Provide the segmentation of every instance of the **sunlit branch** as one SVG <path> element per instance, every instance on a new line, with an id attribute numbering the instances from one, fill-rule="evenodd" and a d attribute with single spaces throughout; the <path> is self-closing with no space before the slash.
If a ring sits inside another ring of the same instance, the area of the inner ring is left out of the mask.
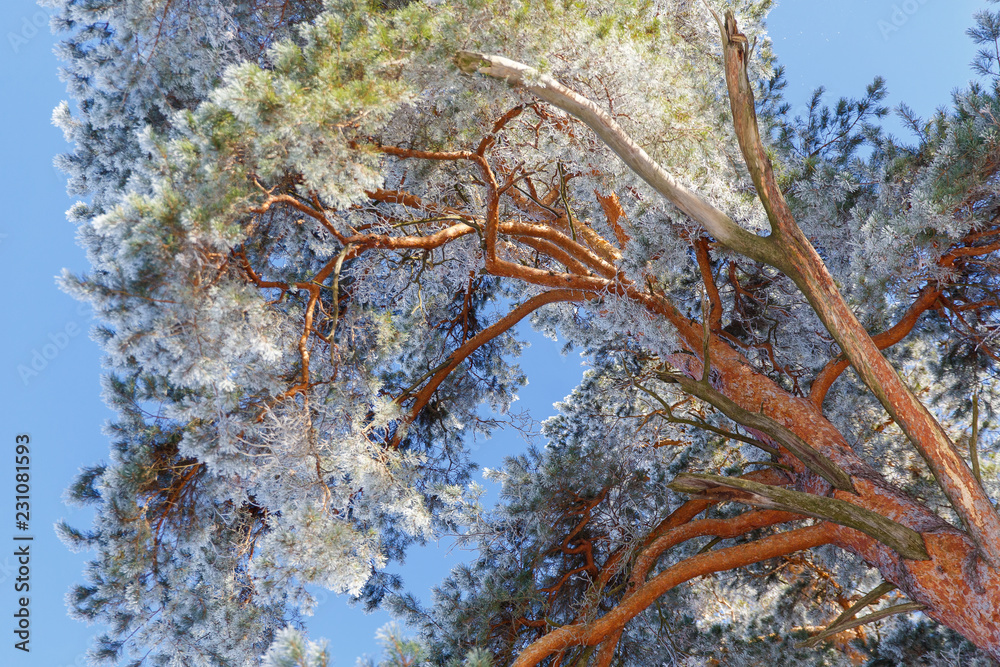
<path id="1" fill-rule="evenodd" d="M 248 212 L 259 214 L 263 214 L 276 204 L 285 204 L 311 217 L 316 220 L 328 231 L 343 244 L 346 243 L 344 236 L 332 225 L 322 210 L 308 206 L 296 198 L 286 194 L 269 194 L 267 198 L 260 206 L 248 208 Z"/>
<path id="2" fill-rule="evenodd" d="M 725 61 L 725 73 L 736 135 L 746 163 L 771 224 L 773 241 L 782 254 L 778 262 L 768 262 L 786 273 L 800 289 L 828 331 L 835 339 L 863 382 L 902 429 L 926 461 L 936 480 L 972 537 L 992 565 L 1000 566 L 1000 516 L 942 426 L 918 399 L 885 358 L 843 298 L 822 259 L 797 224 L 784 198 L 758 131 L 753 92 L 748 76 L 746 38 L 739 33 L 732 12 L 727 10 L 724 22 L 718 19 Z"/>
<path id="3" fill-rule="evenodd" d="M 590 268 L 558 246 L 551 242 L 541 239 L 529 237 L 521 237 L 517 239 L 519 243 L 535 250 L 541 255 L 549 258 L 561 264 L 571 273 L 585 275 L 590 273 Z"/>
<path id="4" fill-rule="evenodd" d="M 559 231 L 544 225 L 514 221 L 506 221 L 499 224 L 499 229 L 501 233 L 513 236 L 530 236 L 545 239 L 552 242 L 599 274 L 607 278 L 613 278 L 617 273 L 617 269 L 580 243 L 567 237 Z"/>
<path id="5" fill-rule="evenodd" d="M 392 204 L 399 204 L 417 210 L 421 210 L 433 214 L 439 214 L 454 215 L 463 218 L 468 218 L 460 210 L 450 207 L 426 202 L 419 197 L 410 193 L 402 191 L 377 189 L 373 191 L 365 191 L 366 196 L 373 201 Z"/>
<path id="6" fill-rule="evenodd" d="M 711 331 L 717 331 L 721 330 L 722 307 L 721 298 L 713 274 L 709 252 L 709 240 L 704 236 L 699 236 L 693 243 L 696 253 L 696 258 L 706 291 L 711 304 L 711 308 L 708 317 L 708 324 Z"/>
<path id="7" fill-rule="evenodd" d="M 828 457 L 818 451 L 793 432 L 773 419 L 761 413 L 756 413 L 745 409 L 707 383 L 696 381 L 680 373 L 659 373 L 660 379 L 667 382 L 677 382 L 685 392 L 701 399 L 715 407 L 732 420 L 744 426 L 763 432 L 780 444 L 805 466 L 825 479 L 836 488 L 854 493 L 856 492 L 849 475 Z"/>
<path id="8" fill-rule="evenodd" d="M 890 547 L 905 558 L 912 560 L 929 560 L 930 556 L 923 538 L 919 532 L 860 505 L 843 500 L 762 484 L 747 480 L 699 473 L 681 473 L 667 486 L 677 492 L 707 496 L 767 508 L 793 512 L 849 527 L 862 532 Z"/>
<path id="9" fill-rule="evenodd" d="M 533 94 L 583 121 L 637 174 L 686 214 L 704 226 L 713 236 L 732 249 L 758 260 L 773 264 L 781 261 L 768 241 L 743 229 L 723 213 L 681 184 L 649 156 L 606 112 L 591 101 L 550 77 L 532 68 L 501 56 L 461 51 L 456 58 L 459 68 L 468 73 L 479 73 L 505 80 L 510 84 L 522 86 Z"/>
<path id="10" fill-rule="evenodd" d="M 558 289 L 544 292 L 529 299 L 492 325 L 471 338 L 451 354 L 445 364 L 416 395 L 410 409 L 407 421 L 411 423 L 430 400 L 436 390 L 452 371 L 456 369 L 467 357 L 481 347 L 509 330 L 525 317 L 542 306 L 555 302 L 580 301 L 592 296 L 583 290 L 564 289 Z M 400 428 L 392 444 L 396 447 L 405 435 L 405 428 Z"/>
<path id="11" fill-rule="evenodd" d="M 499 191 L 500 187 L 492 170 L 483 155 L 468 151 L 427 151 L 390 146 L 380 145 L 376 147 L 378 151 L 402 159 L 421 159 L 439 161 L 453 161 L 466 160 L 475 163 L 479 168 L 480 173 L 487 185 L 488 190 L 486 223 L 485 228 L 486 259 L 487 269 L 496 258 L 497 227 L 499 223 Z"/>
<path id="12" fill-rule="evenodd" d="M 697 555 L 668 568 L 638 588 L 629 598 L 595 621 L 558 628 L 526 647 L 514 662 L 512 667 L 533 667 L 557 651 L 576 645 L 597 645 L 603 641 L 656 601 L 660 596 L 676 586 L 696 577 L 744 566 L 797 551 L 829 543 L 832 539 L 826 525 L 820 524 L 766 537 L 753 542 Z"/>
<path id="13" fill-rule="evenodd" d="M 912 330 L 923 313 L 932 308 L 942 293 L 939 287 L 926 286 L 921 292 L 917 299 L 913 302 L 904 315 L 897 323 L 887 330 L 872 337 L 873 341 L 879 350 L 884 350 L 902 341 Z M 844 357 L 839 357 L 827 363 L 812 382 L 809 393 L 809 399 L 816 407 L 821 407 L 826 396 L 835 381 L 850 364 Z"/>
<path id="14" fill-rule="evenodd" d="M 954 283 L 945 284 L 929 283 L 921 289 L 917 297 L 900 320 L 890 328 L 872 337 L 879 350 L 884 350 L 902 341 L 913 329 L 922 314 L 928 310 L 934 308 L 944 289 Z M 970 233 L 963 238 L 960 245 L 952 248 L 939 259 L 937 265 L 944 269 L 954 269 L 956 264 L 962 262 L 965 258 L 985 255 L 1000 249 L 1000 242 L 994 242 L 979 246 L 969 245 L 984 238 L 995 235 L 998 230 L 984 230 Z M 841 373 L 849 366 L 849 362 L 841 356 L 827 363 L 812 382 L 809 394 L 810 399 L 816 406 L 821 406 L 827 393 Z M 953 307 L 956 312 L 991 305 L 1000 305 L 996 299 L 980 303 Z"/>
<path id="15" fill-rule="evenodd" d="M 630 587 L 637 587 L 642 585 L 660 557 L 671 548 L 692 539 L 709 535 L 725 539 L 737 537 L 758 529 L 803 519 L 803 515 L 791 512 L 774 510 L 764 510 L 747 512 L 731 519 L 704 519 L 688 523 L 671 529 L 643 548 L 635 561 L 630 579 Z"/>

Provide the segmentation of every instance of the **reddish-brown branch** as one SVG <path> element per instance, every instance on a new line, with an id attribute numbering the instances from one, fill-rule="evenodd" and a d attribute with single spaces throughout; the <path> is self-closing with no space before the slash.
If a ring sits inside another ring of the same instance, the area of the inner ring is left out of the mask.
<path id="1" fill-rule="evenodd" d="M 301 365 L 300 374 L 301 380 L 298 386 L 303 387 L 308 387 L 310 383 L 310 372 L 309 365 L 310 361 L 309 340 L 309 334 L 312 329 L 312 325 L 316 303 L 320 294 L 320 288 L 312 284 L 296 284 L 298 288 L 307 290 L 310 294 L 306 309 L 303 331 L 299 341 L 298 347 L 301 360 Z"/>
<path id="2" fill-rule="evenodd" d="M 918 297 L 911 305 L 902 318 L 890 328 L 872 337 L 873 341 L 879 350 L 884 350 L 900 342 L 910 333 L 922 314 L 933 307 L 941 295 L 941 291 L 938 287 L 928 285 L 923 288 Z M 822 406 L 825 397 L 835 381 L 844 370 L 849 366 L 849 362 L 841 356 L 829 361 L 817 375 L 811 386 L 809 394 L 809 400 L 818 407 Z"/>
<path id="3" fill-rule="evenodd" d="M 598 256 L 595 252 L 572 239 L 559 231 L 545 225 L 520 222 L 504 222 L 499 225 L 499 232 L 513 236 L 526 236 L 546 239 L 559 247 L 604 277 L 611 278 L 615 276 L 617 272 L 616 268 Z"/>
<path id="4" fill-rule="evenodd" d="M 829 543 L 832 538 L 827 524 L 821 524 L 766 537 L 751 543 L 716 550 L 697 555 L 668 568 L 644 584 L 625 600 L 603 616 L 589 623 L 564 626 L 553 631 L 526 647 L 514 662 L 512 667 L 533 667 L 557 651 L 576 645 L 597 645 L 608 638 L 654 602 L 662 595 L 676 586 L 697 577 L 748 565 L 779 556 Z"/>
<path id="5" fill-rule="evenodd" d="M 591 296 L 585 291 L 570 289 L 557 289 L 542 293 L 529 299 L 492 325 L 475 335 L 451 354 L 446 364 L 432 376 L 430 380 L 416 395 L 410 410 L 408 420 L 412 422 L 426 405 L 436 390 L 449 374 L 476 350 L 512 328 L 526 316 L 544 305 L 556 302 L 581 301 Z M 399 434 L 393 444 L 398 446 Z"/>
<path id="6" fill-rule="evenodd" d="M 558 246 L 548 241 L 529 237 L 521 237 L 517 240 L 523 245 L 529 247 L 537 251 L 541 255 L 550 258 L 563 265 L 569 273 L 584 275 L 590 273 L 590 269 L 584 264 Z"/>
<path id="7" fill-rule="evenodd" d="M 940 266 L 948 268 L 952 267 L 958 262 L 965 258 L 980 256 L 991 253 L 1000 249 L 1000 241 L 999 241 L 980 246 L 974 246 L 960 245 L 949 250 L 938 262 Z"/>
<path id="8" fill-rule="evenodd" d="M 923 287 L 917 298 L 904 315 L 893 327 L 872 337 L 879 350 L 884 350 L 902 341 L 912 330 L 923 313 L 930 309 L 935 308 L 942 293 L 942 285 L 935 283 L 929 283 Z M 996 230 L 971 232 L 940 258 L 937 263 L 942 268 L 954 268 L 955 264 L 962 261 L 966 258 L 985 255 L 1000 249 L 1000 242 L 994 242 L 979 246 L 968 245 L 988 236 L 996 235 Z M 828 362 L 816 377 L 810 388 L 809 398 L 816 406 L 821 406 L 832 384 L 850 364 L 842 356 Z M 978 303 L 952 307 L 952 311 L 959 312 L 995 304 L 994 300 L 987 300 Z"/>
<path id="9" fill-rule="evenodd" d="M 535 188 L 534 183 L 531 178 L 525 178 L 524 182 L 528 189 L 528 197 L 519 190 L 515 188 L 509 190 L 505 193 L 515 204 L 520 209 L 530 214 L 553 220 L 557 220 L 560 216 L 558 212 L 543 204 Z"/>
<path id="10" fill-rule="evenodd" d="M 427 236 L 393 236 L 372 234 L 368 235 L 358 235 L 345 238 L 345 244 L 351 244 L 352 248 L 346 259 L 353 259 L 369 249 L 382 249 L 391 250 L 416 249 L 431 250 L 442 246 L 461 237 L 475 233 L 475 227 L 469 224 L 462 223 L 447 227 Z"/>
<path id="11" fill-rule="evenodd" d="M 377 150 L 386 154 L 403 159 L 422 159 L 436 161 L 457 161 L 464 160 L 473 162 L 478 166 L 482 177 L 486 183 L 488 191 L 486 223 L 485 227 L 486 265 L 488 270 L 492 262 L 496 260 L 496 245 L 499 221 L 499 185 L 494 174 L 485 157 L 474 152 L 468 151 L 426 151 L 392 146 L 378 145 Z"/>
<path id="12" fill-rule="evenodd" d="M 595 194 L 602 208 L 608 222 L 618 242 L 619 249 L 624 249 L 630 238 L 619 222 L 625 215 L 624 211 L 616 194 L 612 192 L 608 195 L 602 195 L 595 190 Z"/>
<path id="13" fill-rule="evenodd" d="M 973 302 L 964 303 L 960 305 L 953 302 L 949 303 L 949 309 L 956 313 L 966 312 L 972 310 L 978 310 L 987 307 L 1000 307 L 1000 302 L 995 299 L 986 299 Z"/>
<path id="14" fill-rule="evenodd" d="M 608 290 L 619 292 L 618 288 L 609 281 L 601 278 L 564 273 L 560 273 L 516 264 L 507 261 L 497 260 L 489 271 L 493 276 L 515 278 L 534 285 L 556 288 L 567 288 L 583 290 L 594 293 L 598 293 Z"/>
<path id="15" fill-rule="evenodd" d="M 551 586 L 537 589 L 539 592 L 548 593 L 550 603 L 555 595 L 561 590 L 563 585 L 574 575 L 584 572 L 593 573 L 595 569 L 593 562 L 592 555 L 589 559 L 588 564 L 576 567 L 566 572 Z"/>
<path id="16" fill-rule="evenodd" d="M 673 528 L 657 538 L 640 552 L 634 565 L 630 583 L 631 586 L 641 586 L 649 572 L 663 553 L 677 545 L 694 538 L 709 535 L 726 538 L 732 538 L 757 529 L 805 518 L 798 514 L 774 510 L 751 511 L 730 519 L 704 519 Z"/>
<path id="17" fill-rule="evenodd" d="M 616 649 L 624 630 L 613 631 L 600 645 L 597 655 L 595 659 L 594 667 L 610 667 Z"/>
<path id="18" fill-rule="evenodd" d="M 578 501 L 582 503 L 581 509 L 570 512 L 563 516 L 580 516 L 581 518 L 573 528 L 564 538 L 558 547 L 547 553 L 560 552 L 567 555 L 576 555 L 583 554 L 585 558 L 585 564 L 565 572 L 555 584 L 537 590 L 549 594 L 550 603 L 555 595 L 559 592 L 564 584 L 574 575 L 585 571 L 593 577 L 598 574 L 598 569 L 595 564 L 593 554 L 593 542 L 588 539 L 580 539 L 575 547 L 569 546 L 590 522 L 593 509 L 605 499 L 610 487 L 604 487 L 600 493 L 593 499 Z"/>
<path id="19" fill-rule="evenodd" d="M 507 112 L 499 119 L 495 122 L 490 134 L 482 138 L 475 153 L 481 156 L 485 156 L 486 151 L 495 143 L 495 135 L 501 131 L 508 123 L 518 117 L 523 111 L 526 105 L 518 105 Z"/>
<path id="20" fill-rule="evenodd" d="M 346 243 L 344 236 L 335 229 L 322 210 L 308 206 L 296 198 L 285 194 L 280 194 L 276 195 L 270 194 L 261 206 L 250 208 L 249 212 L 257 214 L 262 214 L 269 210 L 274 204 L 285 204 L 315 219 L 328 231 L 343 244 Z"/>
<path id="21" fill-rule="evenodd" d="M 454 215 L 462 217 L 469 217 L 457 209 L 446 206 L 442 206 L 425 202 L 419 197 L 410 193 L 402 191 L 377 189 L 377 190 L 365 192 L 366 196 L 373 201 L 392 204 L 401 204 L 410 208 L 423 211 L 434 214 L 443 214 Z"/>
<path id="22" fill-rule="evenodd" d="M 694 243 L 697 261 L 711 306 L 709 316 L 709 322 L 710 330 L 717 332 L 721 330 L 722 307 L 720 295 L 715 280 L 711 265 L 708 238 L 702 234 Z"/>

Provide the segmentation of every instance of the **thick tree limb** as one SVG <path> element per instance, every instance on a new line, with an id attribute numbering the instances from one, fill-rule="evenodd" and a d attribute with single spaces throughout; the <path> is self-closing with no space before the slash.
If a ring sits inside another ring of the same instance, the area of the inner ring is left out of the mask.
<path id="1" fill-rule="evenodd" d="M 564 626 L 549 633 L 524 649 L 511 667 L 533 667 L 557 651 L 576 645 L 597 645 L 611 636 L 665 593 L 676 586 L 697 577 L 744 566 L 779 556 L 828 543 L 831 539 L 826 525 L 821 524 L 766 537 L 754 542 L 721 549 L 694 556 L 668 568 L 640 587 L 627 599 L 603 616 L 589 623 Z"/>
<path id="2" fill-rule="evenodd" d="M 751 85 L 747 75 L 748 41 L 738 30 L 733 14 L 727 14 L 725 22 L 719 21 L 725 59 L 726 77 L 737 135 L 746 162 L 772 226 L 772 237 L 763 238 L 752 235 L 710 204 L 681 185 L 641 149 L 607 113 L 590 100 L 532 68 L 500 56 L 462 51 L 455 57 L 458 67 L 468 73 L 479 72 L 522 87 L 586 123 L 630 168 L 726 246 L 746 256 L 781 269 L 796 283 L 865 383 L 918 449 L 968 530 L 991 564 L 1000 567 L 1000 517 L 942 427 L 904 384 L 842 298 L 823 262 L 797 225 L 781 193 L 759 135 Z"/>
<path id="3" fill-rule="evenodd" d="M 993 566 L 1000 566 L 1000 518 L 983 489 L 943 428 L 904 383 L 880 351 L 844 300 L 822 260 L 796 223 L 778 184 L 758 131 L 752 87 L 747 76 L 746 38 L 739 34 L 733 14 L 728 11 L 724 22 L 719 22 L 725 60 L 725 70 L 736 134 L 748 168 L 772 226 L 772 236 L 783 251 L 779 263 L 774 264 L 795 282 L 859 375 L 890 415 L 900 426 L 927 462 L 938 483 L 974 539 Z"/>
<path id="4" fill-rule="evenodd" d="M 921 290 L 917 297 L 900 320 L 890 328 L 871 338 L 881 351 L 903 340 L 912 330 L 923 313 L 937 305 L 945 287 L 937 282 L 929 282 Z M 984 255 L 1000 249 L 1000 241 L 977 246 L 973 244 L 983 239 L 984 234 L 989 233 L 981 230 L 970 233 L 937 260 L 937 265 L 943 269 L 955 270 L 955 265 L 967 257 Z M 841 356 L 827 363 L 811 384 L 809 397 L 817 406 L 821 406 L 827 393 L 841 373 L 849 366 L 849 362 Z M 950 308 L 955 312 L 980 308 L 984 306 L 999 305 L 996 298 Z"/>
<path id="5" fill-rule="evenodd" d="M 651 186 L 689 216 L 700 223 L 717 239 L 728 247 L 747 256 L 773 265 L 779 258 L 775 248 L 765 238 L 757 236 L 743 229 L 725 214 L 682 185 L 629 137 L 610 115 L 590 100 L 563 85 L 551 77 L 525 65 L 500 56 L 463 51 L 457 54 L 456 61 L 459 68 L 468 73 L 479 73 L 506 80 L 510 84 L 524 87 L 535 95 L 583 121 L 637 174 Z"/>
<path id="6" fill-rule="evenodd" d="M 646 545 L 639 553 L 634 564 L 630 580 L 633 587 L 641 586 L 660 557 L 667 551 L 677 545 L 697 537 L 712 536 L 723 539 L 738 537 L 754 530 L 802 519 L 804 515 L 793 512 L 773 510 L 747 512 L 731 519 L 704 519 L 676 526 Z"/>
<path id="7" fill-rule="evenodd" d="M 932 307 L 937 300 L 941 293 L 939 288 L 927 286 L 923 289 L 918 297 L 899 321 L 889 329 L 874 336 L 873 341 L 880 350 L 886 349 L 900 342 L 910 333 L 922 314 Z M 826 395 L 834 382 L 846 368 L 851 364 L 841 356 L 833 359 L 826 364 L 813 381 L 810 387 L 809 398 L 817 407 L 821 407 Z"/>
<path id="8" fill-rule="evenodd" d="M 713 497 L 822 519 L 858 530 L 887 545 L 905 558 L 912 560 L 930 560 L 922 535 L 918 532 L 868 509 L 845 501 L 761 484 L 747 480 L 695 473 L 682 473 L 666 486 L 677 492 Z"/>
<path id="9" fill-rule="evenodd" d="M 827 457 L 819 452 L 794 433 L 766 415 L 749 411 L 743 408 L 714 388 L 709 383 L 696 381 L 680 373 L 664 373 L 659 376 L 661 380 L 679 383 L 685 392 L 701 399 L 717 408 L 731 419 L 742 425 L 765 433 L 783 446 L 804 464 L 809 469 L 821 476 L 836 488 L 853 493 L 856 492 L 849 475 Z"/>

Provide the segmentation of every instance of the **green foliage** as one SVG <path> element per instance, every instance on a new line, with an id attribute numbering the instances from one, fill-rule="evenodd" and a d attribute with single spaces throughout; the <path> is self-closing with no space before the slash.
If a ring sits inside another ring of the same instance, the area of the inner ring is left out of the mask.
<path id="1" fill-rule="evenodd" d="M 532 325 L 584 352 L 591 370 L 541 431 L 547 446 L 511 458 L 490 476 L 503 486 L 498 507 L 479 507 L 467 443 L 499 427 L 528 374 L 514 363 L 523 345 L 510 331 L 491 335 L 511 306 L 540 295 L 542 287 L 489 271 L 484 224 L 569 225 L 564 233 L 616 241 L 580 246 L 613 269 L 608 273 L 695 319 L 702 316 L 702 284 L 708 276 L 720 287 L 719 335 L 746 356 L 747 372 L 766 375 L 793 394 L 836 353 L 808 304 L 785 275 L 722 251 L 576 122 L 499 81 L 464 75 L 453 63 L 458 49 L 499 53 L 532 64 L 597 101 L 653 157 L 756 234 L 768 228 L 730 130 L 715 27 L 698 3 L 670 0 L 529 2 L 513 0 L 162 3 L 64 0 L 57 23 L 69 34 L 63 52 L 78 116 L 62 106 L 55 117 L 77 148 L 61 160 L 75 192 L 93 199 L 72 209 L 93 271 L 63 278 L 64 288 L 93 305 L 103 323 L 95 335 L 108 356 L 104 398 L 115 411 L 109 463 L 84 468 L 67 496 L 97 510 L 92 529 L 58 527 L 69 546 L 94 550 L 85 581 L 67 599 L 74 616 L 109 626 L 91 653 L 97 663 L 196 664 L 326 667 L 327 651 L 295 630 L 313 605 L 309 585 L 351 595 L 371 608 L 386 602 L 420 634 L 411 640 L 396 625 L 382 629 L 383 667 L 500 665 L 552 628 L 596 618 L 624 600 L 638 553 L 684 499 L 667 491 L 679 474 L 730 475 L 781 466 L 755 421 L 730 414 L 744 429 L 667 381 L 661 369 L 691 359 L 670 327 L 618 287 L 535 312 Z M 826 106 L 818 88 L 804 118 L 791 118 L 761 23 L 771 2 L 744 0 L 735 7 L 756 55 L 750 73 L 771 153 L 793 212 L 868 328 L 879 331 L 899 319 L 919 289 L 941 289 L 940 309 L 925 316 L 891 357 L 949 429 L 966 429 L 971 384 L 982 384 L 983 416 L 995 422 L 995 342 L 1000 316 L 995 259 L 941 264 L 951 245 L 997 223 L 1000 83 L 974 85 L 928 122 L 900 108 L 918 143 L 909 146 L 881 131 L 886 85 L 877 77 L 861 97 Z M 798 560 L 772 561 L 671 591 L 630 623 L 618 644 L 615 665 L 700 664 L 717 654 L 734 664 L 844 664 L 848 659 L 830 644 L 809 652 L 792 644 L 839 613 L 840 602 L 872 584 L 873 569 L 839 552 L 819 549 Z M 949 519 L 947 507 L 913 453 L 855 381 L 845 377 L 833 388 L 826 413 L 875 472 Z M 441 584 L 429 609 L 417 603 L 390 569 L 414 543 L 457 532 L 478 554 Z M 974 654 L 940 627 L 896 619 L 860 649 L 876 662 Z M 553 237 L 522 232 L 502 234 L 497 260 L 551 279 L 584 260 L 546 252 Z M 720 544 L 707 538 L 678 544 L 650 565 L 652 575 Z M 997 15 L 984 11 L 969 34 L 980 44 L 996 43 Z M 575 646 L 562 664 L 586 664 L 596 649 Z M 724 504 L 707 510 L 709 518 L 731 519 L 741 510 Z M 768 528 L 722 542 L 736 547 L 774 532 Z M 989 492 L 996 494 L 995 460 L 983 460 Z M 623 209 L 615 222 L 603 206 L 613 193 Z M 993 61 L 980 53 L 978 72 L 993 77 Z M 984 436 L 979 452 L 995 458 L 996 442 Z"/>
<path id="2" fill-rule="evenodd" d="M 273 644 L 263 659 L 263 667 L 327 667 L 330 663 L 328 652 L 324 644 L 314 642 L 306 640 L 300 632 L 291 628 L 286 628 L 278 633 Z"/>
<path id="3" fill-rule="evenodd" d="M 982 77 L 1000 77 L 1000 12 L 992 12 L 988 10 L 982 10 L 973 15 L 976 25 L 968 29 L 967 33 L 976 45 L 985 45 L 977 53 L 972 63 L 973 70 Z M 996 4 L 998 0 L 989 0 L 990 3 Z"/>

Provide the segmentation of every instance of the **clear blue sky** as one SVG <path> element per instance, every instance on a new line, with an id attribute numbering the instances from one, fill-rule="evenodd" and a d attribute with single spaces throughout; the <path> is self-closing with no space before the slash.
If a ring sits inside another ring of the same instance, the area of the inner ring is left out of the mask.
<path id="1" fill-rule="evenodd" d="M 63 601 L 70 584 L 80 581 L 87 554 L 70 554 L 55 537 L 51 525 L 63 517 L 84 528 L 90 523 L 87 513 L 64 505 L 60 497 L 79 467 L 106 459 L 107 441 L 99 429 L 111 415 L 99 400 L 100 353 L 86 333 L 92 325 L 87 311 L 55 288 L 54 278 L 64 266 L 79 272 L 87 267 L 64 213 L 73 201 L 65 195 L 64 178 L 52 168 L 52 156 L 69 148 L 49 121 L 52 108 L 67 96 L 56 72 L 46 14 L 29 0 L 7 0 L 0 4 L 0 134 L 2 181 L 7 196 L 0 214 L 0 282 L 3 286 L 4 325 L 0 331 L 0 439 L 0 547 L 0 664 L 13 666 L 80 667 L 93 630 L 67 617 Z M 986 6 L 985 0 L 847 0 L 835 2 L 785 0 L 773 11 L 769 23 L 778 56 L 786 66 L 790 84 L 787 95 L 793 106 L 803 105 L 816 85 L 826 85 L 832 100 L 841 95 L 858 96 L 877 73 L 887 78 L 893 106 L 903 100 L 925 117 L 949 101 L 952 90 L 967 83 L 974 49 L 964 32 L 974 11 Z M 32 437 L 30 534 L 34 536 L 31 566 L 31 654 L 14 650 L 13 616 L 18 595 L 14 591 L 14 524 L 14 437 L 23 432 Z M 329 639 L 336 666 L 351 666 L 356 656 L 375 650 L 374 631 L 389 619 L 383 614 L 365 616 L 331 595 L 310 622 L 311 635 Z M 536 372 L 520 403 L 541 420 L 572 387 L 581 373 L 578 357 L 560 358 L 553 343 L 535 336 L 523 366 Z M 430 589 L 462 555 L 434 545 L 413 554 L 404 573 L 412 590 L 426 600 Z M 519 439 L 499 437 L 476 451 L 482 465 L 496 466 L 503 456 L 521 447 Z M 18 373 L 21 366 L 38 374 Z"/>

